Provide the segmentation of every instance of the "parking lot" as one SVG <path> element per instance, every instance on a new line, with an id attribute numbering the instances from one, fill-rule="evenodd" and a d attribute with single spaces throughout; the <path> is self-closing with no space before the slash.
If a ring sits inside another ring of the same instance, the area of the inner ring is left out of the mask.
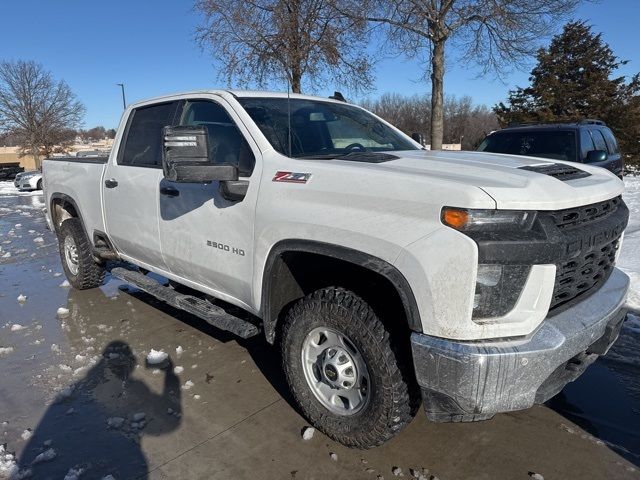
<path id="1" fill-rule="evenodd" d="M 100 290 L 76 291 L 65 286 L 55 236 L 45 228 L 41 193 L 18 194 L 9 183 L 3 183 L 0 195 L 0 440 L 22 470 L 31 469 L 32 478 L 63 478 L 72 471 L 80 478 L 147 478 L 374 479 L 434 475 L 441 479 L 525 479 L 535 472 L 547 479 L 638 478 L 640 461 L 640 420 L 638 388 L 640 321 L 629 321 L 613 351 L 550 403 L 526 411 L 499 415 L 489 421 L 472 424 L 437 424 L 428 422 L 421 411 L 406 430 L 382 447 L 367 451 L 349 450 L 317 432 L 310 440 L 302 440 L 301 430 L 308 425 L 293 404 L 280 370 L 278 352 L 259 337 L 243 342 L 195 318 L 164 305 L 145 294 L 110 278 Z M 152 349 L 170 354 L 170 365 L 147 365 L 146 356 Z"/>

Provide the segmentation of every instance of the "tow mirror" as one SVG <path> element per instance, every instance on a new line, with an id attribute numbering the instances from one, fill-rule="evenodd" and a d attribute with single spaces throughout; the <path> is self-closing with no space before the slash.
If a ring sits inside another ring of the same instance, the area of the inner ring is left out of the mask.
<path id="1" fill-rule="evenodd" d="M 606 161 L 608 159 L 608 155 L 606 151 L 602 150 L 592 150 L 587 153 L 586 159 L 585 163 L 597 163 Z"/>
<path id="2" fill-rule="evenodd" d="M 411 138 L 422 145 L 424 145 L 424 136 L 420 133 L 412 133 Z"/>
<path id="3" fill-rule="evenodd" d="M 238 180 L 238 170 L 236 166 L 225 164 L 216 164 L 209 150 L 208 133 L 205 126 L 166 126 L 163 130 L 163 154 L 162 161 L 164 177 L 170 181 L 180 183 L 208 183 L 214 181 L 233 181 Z"/>

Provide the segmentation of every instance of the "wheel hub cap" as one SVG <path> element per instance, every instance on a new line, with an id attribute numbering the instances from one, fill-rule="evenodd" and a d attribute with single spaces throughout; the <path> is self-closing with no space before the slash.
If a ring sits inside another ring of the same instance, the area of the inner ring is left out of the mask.
<path id="1" fill-rule="evenodd" d="M 332 412 L 341 415 L 352 415 L 363 409 L 369 401 L 369 374 L 363 358 L 353 343 L 343 334 L 333 329 L 321 327 L 310 331 L 303 344 L 302 359 L 305 376 L 310 389 L 317 399 L 328 409 Z"/>
<path id="2" fill-rule="evenodd" d="M 77 275 L 79 268 L 79 261 L 77 247 L 73 237 L 67 236 L 64 241 L 64 247 L 65 261 L 69 269 L 73 275 Z"/>

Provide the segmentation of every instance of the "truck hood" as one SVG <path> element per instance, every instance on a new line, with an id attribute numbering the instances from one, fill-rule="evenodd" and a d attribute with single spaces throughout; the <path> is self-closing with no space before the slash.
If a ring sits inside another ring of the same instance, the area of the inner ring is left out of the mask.
<path id="1" fill-rule="evenodd" d="M 620 195 L 624 189 L 623 182 L 612 173 L 605 169 L 572 162 L 531 157 L 467 151 L 434 151 L 418 150 L 412 151 L 393 152 L 399 159 L 376 163 L 363 163 L 344 160 L 333 160 L 351 164 L 360 163 L 361 167 L 384 170 L 390 173 L 416 175 L 480 188 L 495 200 L 497 209 L 557 210 L 595 203 Z M 590 174 L 581 178 L 564 180 L 551 175 L 525 169 L 522 167 L 549 167 L 557 164 L 575 168 Z"/>

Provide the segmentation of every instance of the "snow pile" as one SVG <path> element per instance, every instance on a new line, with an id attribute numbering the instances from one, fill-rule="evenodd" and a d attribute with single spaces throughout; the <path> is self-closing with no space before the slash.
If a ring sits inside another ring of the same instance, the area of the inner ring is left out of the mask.
<path id="1" fill-rule="evenodd" d="M 64 280 L 60 285 L 60 287 L 64 288 L 69 287 L 70 287 L 70 282 L 69 284 L 68 280 Z"/>
<path id="2" fill-rule="evenodd" d="M 27 299 L 27 297 L 25 295 L 21 294 L 17 297 L 17 301 L 21 303 L 24 303 Z"/>
<path id="3" fill-rule="evenodd" d="M 52 460 L 57 456 L 57 453 L 53 448 L 49 448 L 40 454 L 33 460 L 32 464 L 35 464 Z"/>
<path id="4" fill-rule="evenodd" d="M 43 237 L 37 237 L 33 239 L 33 242 L 38 243 L 44 243 L 44 241 Z"/>
<path id="5" fill-rule="evenodd" d="M 191 389 L 194 385 L 194 384 L 191 380 L 187 380 L 184 385 L 182 385 L 181 389 L 186 390 L 187 390 Z"/>
<path id="6" fill-rule="evenodd" d="M 180 357 L 184 351 L 183 347 L 182 346 L 178 346 L 176 349 L 176 353 L 178 357 Z"/>
<path id="7" fill-rule="evenodd" d="M 24 325 L 17 324 L 13 324 L 10 330 L 13 332 L 20 331 L 27 327 L 22 326 Z"/>
<path id="8" fill-rule="evenodd" d="M 302 431 L 302 436 L 303 440 L 307 441 L 312 439 L 316 430 L 312 427 L 304 427 Z"/>
<path id="9" fill-rule="evenodd" d="M 66 475 L 65 474 L 64 480 L 78 480 L 83 473 L 84 473 L 84 469 L 77 466 L 72 468 L 71 468 Z"/>
<path id="10" fill-rule="evenodd" d="M 0 356 L 3 355 L 8 354 L 13 352 L 14 348 L 12 347 L 4 347 L 0 346 Z"/>
<path id="11" fill-rule="evenodd" d="M 69 309 L 63 307 L 59 307 L 57 310 L 57 316 L 60 318 L 66 318 L 69 314 Z"/>
<path id="12" fill-rule="evenodd" d="M 152 348 L 150 352 L 148 354 L 146 358 L 148 363 L 153 365 L 154 364 L 159 364 L 163 362 L 168 358 L 168 354 L 166 353 L 162 350 L 156 350 Z"/>
<path id="13" fill-rule="evenodd" d="M 24 478 L 19 476 L 19 469 L 14 454 L 7 451 L 5 445 L 0 444 L 0 477 L 5 478 Z"/>
<path id="14" fill-rule="evenodd" d="M 21 435 L 21 438 L 26 441 L 27 440 L 32 437 L 32 431 L 29 429 L 25 429 Z"/>
<path id="15" fill-rule="evenodd" d="M 626 189 L 623 198 L 629 210 L 629 222 L 625 232 L 619 259 L 616 265 L 620 268 L 630 277 L 631 281 L 630 289 L 628 295 L 627 303 L 632 309 L 640 310 L 640 255 L 637 253 L 640 252 L 640 177 L 634 176 L 626 176 L 624 179 Z"/>
<path id="16" fill-rule="evenodd" d="M 173 370 L 176 375 L 182 373 L 184 371 L 184 367 L 180 366 L 176 366 Z"/>

